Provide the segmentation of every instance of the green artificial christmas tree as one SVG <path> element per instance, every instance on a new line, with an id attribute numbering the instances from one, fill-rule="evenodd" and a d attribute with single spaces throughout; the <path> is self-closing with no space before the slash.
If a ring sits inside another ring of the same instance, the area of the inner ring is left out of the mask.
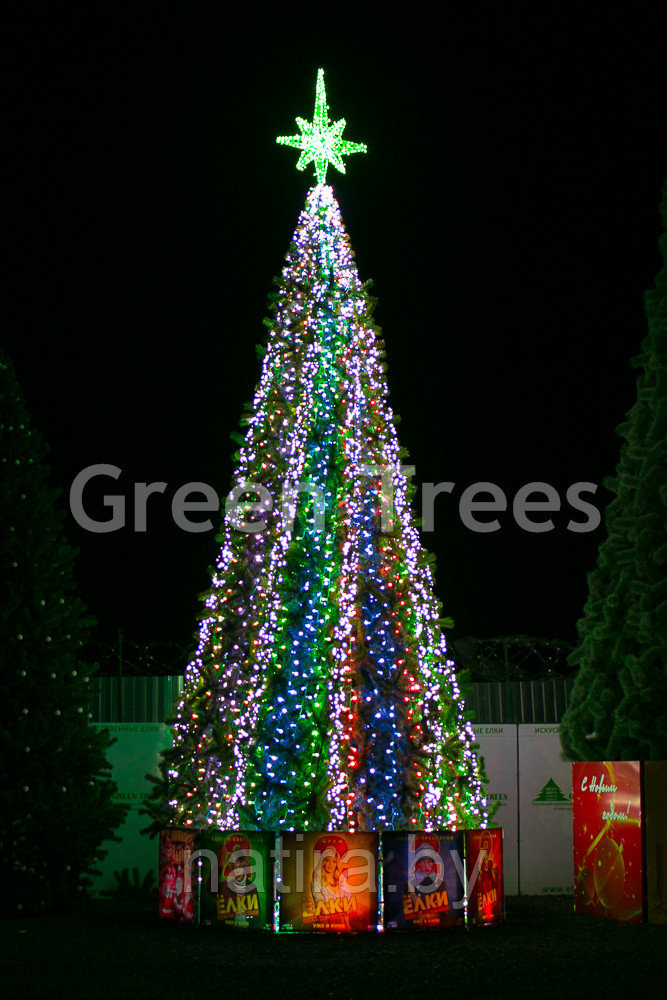
<path id="1" fill-rule="evenodd" d="M 644 296 L 649 331 L 633 364 L 639 368 L 636 402 L 617 431 L 624 440 L 615 478 L 608 485 L 616 495 L 605 512 L 607 536 L 600 546 L 596 567 L 589 577 L 589 594 L 583 617 L 579 623 L 579 645 L 569 660 L 580 667 L 571 700 L 561 727 L 561 741 L 565 758 L 577 760 L 667 760 L 667 235 L 663 232 L 660 243 L 664 264 L 658 276 L 655 289 Z M 663 226 L 667 231 L 667 183 L 661 203 Z"/>
<path id="2" fill-rule="evenodd" d="M 62 525 L 64 514 L 56 509 L 57 491 L 48 485 L 44 459 L 47 449 L 40 435 L 31 426 L 11 361 L 0 351 L 0 521 L 3 530 L 0 551 L 0 658 L 4 692 L 0 705 L 0 881 L 4 913 L 34 913 L 65 905 L 88 883 L 102 840 L 110 838 L 126 811 L 111 801 L 116 788 L 104 753 L 110 741 L 107 732 L 96 732 L 88 726 L 88 681 L 92 669 L 79 658 L 91 622 L 81 601 L 73 595 L 73 551 L 66 542 Z"/>
<path id="3" fill-rule="evenodd" d="M 318 183 L 310 190 L 273 296 L 260 380 L 242 423 L 232 499 L 219 540 L 221 545 L 204 605 L 196 652 L 186 671 L 184 692 L 173 724 L 173 745 L 163 755 L 162 774 L 149 807 L 156 828 L 178 826 L 262 829 L 358 830 L 484 826 L 488 820 L 481 768 L 452 660 L 448 656 L 439 603 L 434 594 L 431 558 L 422 547 L 410 506 L 412 487 L 403 468 L 385 375 L 383 341 L 372 317 L 374 302 L 360 280 L 333 190 L 325 181 L 329 164 L 344 171 L 343 157 L 366 148 L 342 139 L 345 120 L 329 123 L 323 75 L 319 71 L 313 123 L 297 119 L 301 134 L 277 140 L 301 150 L 298 169 L 313 161 Z"/>

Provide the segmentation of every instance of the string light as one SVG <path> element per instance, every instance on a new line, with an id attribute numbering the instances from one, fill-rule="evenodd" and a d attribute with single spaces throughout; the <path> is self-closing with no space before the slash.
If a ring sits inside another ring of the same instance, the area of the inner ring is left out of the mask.
<path id="1" fill-rule="evenodd" d="M 275 291 L 259 385 L 242 422 L 245 428 L 233 479 L 240 501 L 224 522 L 211 587 L 205 599 L 196 653 L 188 667 L 165 773 L 173 824 L 254 829 L 363 829 L 485 826 L 488 817 L 472 730 L 439 623 L 441 614 L 428 557 L 422 548 L 410 507 L 411 485 L 401 469 L 394 415 L 389 405 L 380 334 L 372 320 L 373 302 L 359 278 L 332 188 L 320 182 L 310 190 Z M 384 530 L 378 480 L 364 471 L 368 464 L 392 470 L 393 528 Z M 318 175 L 345 148 L 304 145 L 300 165 L 314 160 Z M 328 121 L 323 76 L 319 73 L 315 123 Z M 272 501 L 258 503 L 247 482 L 266 488 Z M 305 481 L 318 489 L 316 494 L 297 489 Z M 266 525 L 259 531 L 241 531 L 259 521 Z"/>

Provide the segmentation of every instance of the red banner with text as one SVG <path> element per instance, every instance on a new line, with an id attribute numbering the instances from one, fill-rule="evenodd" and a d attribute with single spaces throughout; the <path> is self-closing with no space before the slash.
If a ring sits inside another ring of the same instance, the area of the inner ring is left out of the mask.
<path id="1" fill-rule="evenodd" d="M 641 764 L 637 761 L 617 762 L 573 762 L 574 879 L 576 912 L 630 922 L 642 922 L 644 905 L 642 850 L 642 823 Z"/>

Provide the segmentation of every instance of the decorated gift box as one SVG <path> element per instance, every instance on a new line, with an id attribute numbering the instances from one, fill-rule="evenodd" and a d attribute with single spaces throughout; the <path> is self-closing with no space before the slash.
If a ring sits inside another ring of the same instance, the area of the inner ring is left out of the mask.
<path id="1" fill-rule="evenodd" d="M 462 832 L 441 831 L 432 833 L 414 832 L 386 832 L 382 834 L 384 921 L 385 930 L 439 929 L 464 925 L 464 836 Z"/>
<path id="2" fill-rule="evenodd" d="M 577 913 L 633 922 L 667 923 L 667 761 L 597 761 L 573 763 L 574 883 L 575 907 Z"/>
<path id="3" fill-rule="evenodd" d="M 627 922 L 642 922 L 644 918 L 644 862 L 642 838 L 643 811 L 642 806 L 642 764 L 638 761 L 577 762 L 573 764 L 574 882 L 575 909 L 577 913 L 606 917 Z"/>
<path id="4" fill-rule="evenodd" d="M 240 928 L 269 929 L 273 928 L 274 892 L 273 859 L 271 854 L 275 844 L 274 833 L 250 831 L 224 831 L 214 829 L 200 833 L 197 841 L 199 902 L 198 910 L 200 923 L 224 929 Z"/>
<path id="5" fill-rule="evenodd" d="M 193 922 L 195 914 L 191 875 L 191 855 L 195 848 L 196 834 L 192 831 L 173 828 L 161 831 L 159 836 L 158 857 L 158 865 L 159 915 L 161 919 L 183 922 Z"/>
<path id="6" fill-rule="evenodd" d="M 343 932 L 376 930 L 378 925 L 378 835 L 374 833 L 310 833 L 285 833 L 278 840 L 279 869 L 277 887 L 279 906 L 279 926 L 281 931 L 320 931 Z"/>

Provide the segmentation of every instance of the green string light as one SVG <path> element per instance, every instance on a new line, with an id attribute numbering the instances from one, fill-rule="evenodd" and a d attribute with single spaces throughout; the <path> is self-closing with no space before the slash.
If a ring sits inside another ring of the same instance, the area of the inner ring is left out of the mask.
<path id="1" fill-rule="evenodd" d="M 368 151 L 365 144 L 343 140 L 341 136 L 346 124 L 345 118 L 331 124 L 328 115 L 323 69 L 318 69 L 315 107 L 312 124 L 297 116 L 296 121 L 301 131 L 301 135 L 277 137 L 276 142 L 302 150 L 301 155 L 296 165 L 297 169 L 302 170 L 313 160 L 318 183 L 325 184 L 327 167 L 329 162 L 341 172 L 345 173 L 344 155 Z"/>

